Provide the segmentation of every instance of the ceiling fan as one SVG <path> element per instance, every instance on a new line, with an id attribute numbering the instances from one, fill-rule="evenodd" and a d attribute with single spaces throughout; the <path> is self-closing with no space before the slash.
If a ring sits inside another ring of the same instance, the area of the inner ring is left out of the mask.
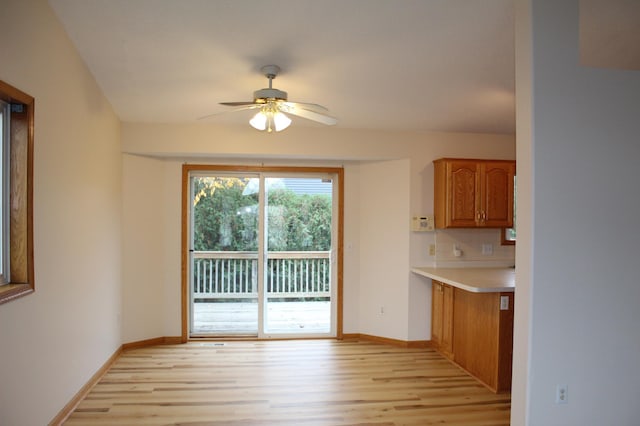
<path id="1" fill-rule="evenodd" d="M 261 72 L 269 79 L 269 87 L 254 91 L 253 97 L 254 101 L 226 102 L 221 102 L 220 105 L 230 106 L 235 108 L 226 112 L 232 112 L 255 109 L 259 110 L 249 122 L 252 126 L 258 130 L 270 132 L 275 131 L 277 132 L 285 129 L 291 124 L 291 120 L 287 114 L 296 116 L 327 125 L 333 125 L 337 123 L 337 119 L 328 115 L 328 109 L 320 105 L 310 103 L 290 102 L 287 99 L 287 93 L 278 89 L 272 87 L 272 80 L 277 76 L 281 69 L 276 65 L 266 65 L 261 68 Z"/>

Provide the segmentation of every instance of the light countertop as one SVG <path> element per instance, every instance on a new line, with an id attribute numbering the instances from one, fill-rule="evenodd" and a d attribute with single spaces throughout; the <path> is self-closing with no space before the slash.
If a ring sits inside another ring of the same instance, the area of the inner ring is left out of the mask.
<path id="1" fill-rule="evenodd" d="M 415 267 L 410 270 L 416 274 L 436 280 L 467 291 L 476 293 L 499 292 L 515 292 L 515 268 L 448 268 L 426 267 Z"/>

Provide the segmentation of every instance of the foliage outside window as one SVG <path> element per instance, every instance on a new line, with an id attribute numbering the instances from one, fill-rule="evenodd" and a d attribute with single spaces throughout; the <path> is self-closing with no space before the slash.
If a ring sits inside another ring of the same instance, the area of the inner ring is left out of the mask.
<path id="1" fill-rule="evenodd" d="M 258 222 L 257 218 L 258 196 L 256 192 L 247 193 L 245 189 L 250 182 L 250 178 L 221 177 L 195 177 L 194 182 L 194 225 L 194 250 L 199 251 L 233 251 L 242 250 L 257 251 Z M 299 195 L 288 189 L 284 188 L 269 188 L 269 202 L 267 212 L 269 226 L 268 245 L 270 251 L 327 251 L 331 249 L 331 220 L 332 208 L 330 195 L 312 194 Z M 224 212 L 237 212 L 233 215 L 229 215 Z"/>
<path id="2" fill-rule="evenodd" d="M 33 148 L 34 98 L 0 80 L 1 122 L 1 140 L 2 150 L 0 162 L 1 199 L 0 216 L 0 264 L 2 279 L 0 283 L 0 303 L 4 303 L 30 293 L 34 291 L 33 252 Z"/>
<path id="3" fill-rule="evenodd" d="M 204 177 L 194 176 L 193 181 L 193 246 L 195 252 L 255 252 L 254 264 L 251 268 L 231 267 L 225 272 L 222 268 L 213 273 L 216 278 L 210 276 L 206 279 L 224 282 L 234 282 L 251 281 L 256 278 L 257 256 L 259 245 L 259 178 L 243 177 Z M 270 253 L 281 252 L 330 252 L 332 245 L 332 193 L 301 193 L 286 187 L 286 179 L 268 177 L 262 180 L 265 186 L 266 228 L 266 247 Z M 267 286 L 295 286 L 297 281 L 308 279 L 308 274 L 318 274 L 315 288 L 330 291 L 330 275 L 328 270 L 322 275 L 307 263 L 305 269 L 295 262 L 270 262 L 265 270 Z M 329 296 L 307 296 L 301 297 L 269 298 L 270 301 L 296 302 L 313 301 L 330 301 Z M 196 277 L 207 275 L 195 264 Z M 332 184 L 328 183 L 329 192 Z"/>
<path id="4" fill-rule="evenodd" d="M 515 227 L 511 228 L 502 229 L 502 235 L 501 237 L 502 241 L 502 245 L 511 245 L 515 244 L 516 240 L 516 228 Z"/>

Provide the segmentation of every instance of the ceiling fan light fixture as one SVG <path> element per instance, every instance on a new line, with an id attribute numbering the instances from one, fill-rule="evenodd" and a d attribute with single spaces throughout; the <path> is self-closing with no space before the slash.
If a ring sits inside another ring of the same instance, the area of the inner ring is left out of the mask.
<path id="1" fill-rule="evenodd" d="M 281 112 L 267 109 L 263 109 L 256 114 L 249 120 L 249 124 L 254 128 L 260 131 L 266 131 L 270 133 L 275 130 L 277 132 L 284 130 L 291 124 L 292 120 Z"/>
<path id="2" fill-rule="evenodd" d="M 273 115 L 273 119 L 275 130 L 277 131 L 281 131 L 287 128 L 291 124 L 292 120 L 284 114 L 281 112 L 277 112 Z"/>
<path id="3" fill-rule="evenodd" d="M 249 124 L 254 128 L 258 130 L 262 131 L 266 129 L 267 120 L 267 116 L 261 111 L 256 114 L 249 120 Z"/>

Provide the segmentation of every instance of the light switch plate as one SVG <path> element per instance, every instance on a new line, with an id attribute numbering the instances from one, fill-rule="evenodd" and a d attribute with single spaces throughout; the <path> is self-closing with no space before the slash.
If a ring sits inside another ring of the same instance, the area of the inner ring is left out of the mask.
<path id="1" fill-rule="evenodd" d="M 500 310 L 509 310 L 509 296 L 500 296 Z"/>

